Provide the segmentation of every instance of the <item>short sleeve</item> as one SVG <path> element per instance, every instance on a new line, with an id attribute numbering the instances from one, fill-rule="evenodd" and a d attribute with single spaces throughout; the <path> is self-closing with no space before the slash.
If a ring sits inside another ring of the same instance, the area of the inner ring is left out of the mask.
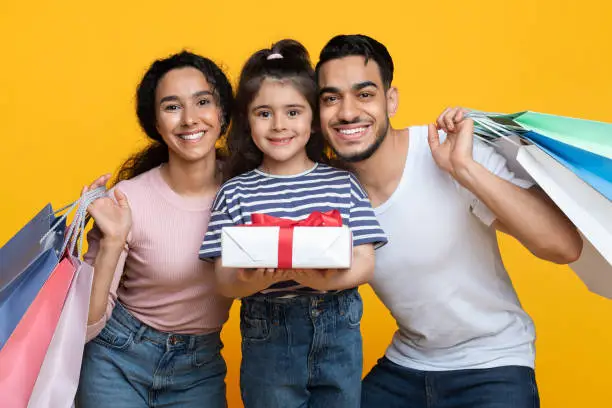
<path id="1" fill-rule="evenodd" d="M 533 186 L 534 182 L 530 180 L 525 180 L 516 176 L 508 167 L 506 158 L 498 152 L 494 148 L 475 138 L 473 149 L 473 157 L 475 161 L 479 163 L 493 174 L 521 188 L 527 189 Z M 492 225 L 496 218 L 495 214 L 472 193 L 464 189 L 469 200 L 472 213 L 481 220 L 484 224 L 488 226 Z"/>
<path id="2" fill-rule="evenodd" d="M 227 204 L 226 195 L 225 191 L 222 189 L 217 194 L 213 203 L 211 215 L 209 221 L 208 227 L 199 251 L 199 257 L 203 260 L 212 262 L 216 258 L 221 257 L 221 232 L 223 227 L 228 226 L 232 226 L 235 224 L 230 215 L 230 211 Z"/>
<path id="3" fill-rule="evenodd" d="M 356 246 L 371 243 L 377 248 L 386 244 L 388 240 L 386 235 L 380 226 L 366 193 L 354 175 L 349 173 L 350 181 L 350 189 L 351 203 L 349 211 L 349 224 L 353 237 L 353 245 Z"/>

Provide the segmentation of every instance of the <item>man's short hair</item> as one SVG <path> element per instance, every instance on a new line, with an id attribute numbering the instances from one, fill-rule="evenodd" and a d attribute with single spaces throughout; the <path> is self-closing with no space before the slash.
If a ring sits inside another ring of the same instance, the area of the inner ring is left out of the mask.
<path id="1" fill-rule="evenodd" d="M 357 34 L 355 35 L 339 35 L 332 38 L 324 47 L 321 51 L 319 61 L 316 66 L 315 70 L 317 82 L 320 68 L 324 63 L 332 60 L 350 56 L 363 56 L 366 64 L 371 59 L 377 63 L 385 89 L 389 89 L 393 79 L 394 66 L 393 61 L 386 47 L 381 43 L 366 35 Z"/>

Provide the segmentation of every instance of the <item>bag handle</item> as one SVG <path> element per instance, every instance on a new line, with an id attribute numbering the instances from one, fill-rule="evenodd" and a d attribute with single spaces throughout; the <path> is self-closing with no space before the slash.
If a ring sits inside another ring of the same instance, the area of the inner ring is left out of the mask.
<path id="1" fill-rule="evenodd" d="M 90 218 L 87 212 L 88 206 L 96 200 L 107 195 L 106 187 L 102 186 L 86 192 L 77 200 L 55 211 L 52 215 L 56 215 L 67 209 L 61 217 L 56 220 L 45 235 L 41 239 L 41 243 L 52 233 L 56 231 L 59 225 L 67 218 L 70 213 L 76 209 L 75 215 L 64 237 L 64 241 L 60 253 L 61 257 L 67 249 L 69 254 L 73 254 L 78 240 L 78 257 L 82 258 L 82 250 L 84 234 L 84 230 Z"/>
<path id="2" fill-rule="evenodd" d="M 517 147 L 521 147 L 522 146 L 510 137 L 514 136 L 523 139 L 519 133 L 491 119 L 491 116 L 502 116 L 501 114 L 493 113 L 488 113 L 480 111 L 470 111 L 464 116 L 467 118 L 471 118 L 480 129 L 475 129 L 474 133 L 477 138 L 488 144 L 493 144 L 491 140 L 481 135 L 485 135 L 491 138 L 500 138 L 504 139 Z"/>

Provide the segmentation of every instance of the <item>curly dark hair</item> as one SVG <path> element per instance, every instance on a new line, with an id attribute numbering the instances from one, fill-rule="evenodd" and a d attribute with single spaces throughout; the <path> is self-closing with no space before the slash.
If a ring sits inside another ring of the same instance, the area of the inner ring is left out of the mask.
<path id="1" fill-rule="evenodd" d="M 227 179 L 234 177 L 258 167 L 263 159 L 263 154 L 252 140 L 248 116 L 249 106 L 259 91 L 264 80 L 270 78 L 288 80 L 305 98 L 312 109 L 313 117 L 312 133 L 306 145 L 306 151 L 309 158 L 315 162 L 327 161 L 326 156 L 327 146 L 324 138 L 319 130 L 318 122 L 318 97 L 313 69 L 308 52 L 302 44 L 294 40 L 284 39 L 272 45 L 271 49 L 262 49 L 253 54 L 247 61 L 242 69 L 236 93 L 235 107 L 232 124 L 227 139 L 227 146 L 229 153 L 229 158 L 225 175 Z M 280 54 L 282 58 L 267 59 L 272 54 Z"/>
<path id="2" fill-rule="evenodd" d="M 155 95 L 158 84 L 165 74 L 174 69 L 189 67 L 197 68 L 204 76 L 212 88 L 214 97 L 221 111 L 221 135 L 225 134 L 229 126 L 234 103 L 232 86 L 222 69 L 211 60 L 196 54 L 186 51 L 182 51 L 167 58 L 156 60 L 149 68 L 138 85 L 136 95 L 136 113 L 141 127 L 152 143 L 141 151 L 132 156 L 123 163 L 118 172 L 115 183 L 135 177 L 168 161 L 169 157 L 168 147 L 159 133 L 156 126 L 157 119 L 156 114 Z M 224 152 L 217 149 L 218 157 L 225 157 Z"/>

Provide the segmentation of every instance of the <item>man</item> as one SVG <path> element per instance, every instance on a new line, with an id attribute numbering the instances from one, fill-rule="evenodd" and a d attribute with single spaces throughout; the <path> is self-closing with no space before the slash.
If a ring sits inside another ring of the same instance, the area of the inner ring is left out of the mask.
<path id="1" fill-rule="evenodd" d="M 444 110 L 435 124 L 399 130 L 391 128 L 389 119 L 398 109 L 398 90 L 392 86 L 393 62 L 385 46 L 371 38 L 360 35 L 342 35 L 334 38 L 322 49 L 316 69 L 320 95 L 320 114 L 322 130 L 338 157 L 350 166 L 366 189 L 381 225 L 389 236 L 389 243 L 376 253 L 376 273 L 370 284 L 395 318 L 399 328 L 385 354 L 363 381 L 362 407 L 524 408 L 539 407 L 539 399 L 534 372 L 534 329 L 532 321 L 522 308 L 501 260 L 495 230 L 512 235 L 534 254 L 543 259 L 562 264 L 577 260 L 582 249 L 582 242 L 575 228 L 553 203 L 531 183 L 519 179 L 507 169 L 505 160 L 490 147 L 473 140 L 473 121 L 463 118 L 464 110 L 456 108 Z"/>

